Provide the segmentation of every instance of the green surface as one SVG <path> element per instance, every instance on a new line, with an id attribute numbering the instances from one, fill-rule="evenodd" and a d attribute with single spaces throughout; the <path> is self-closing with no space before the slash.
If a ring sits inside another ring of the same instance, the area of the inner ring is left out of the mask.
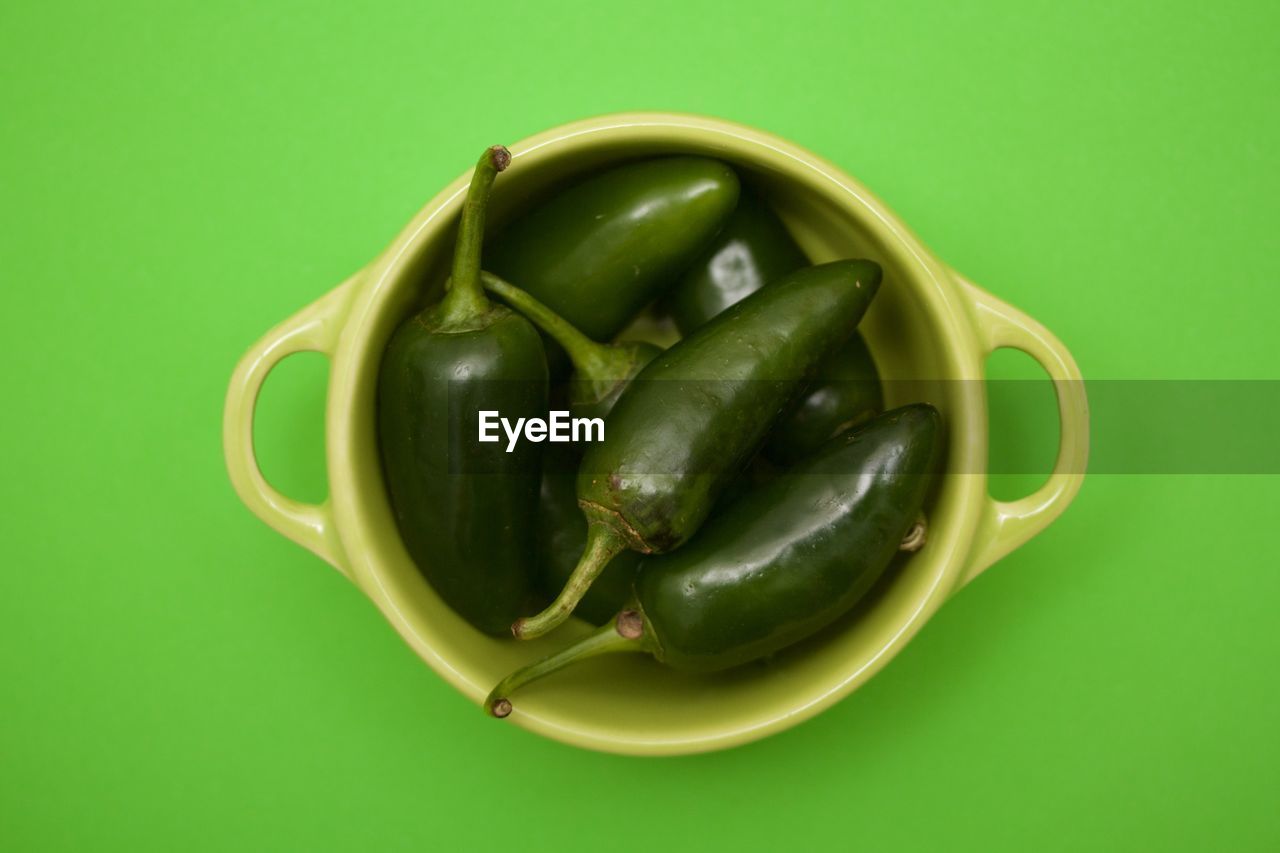
<path id="1" fill-rule="evenodd" d="M 948 263 L 1054 329 L 1091 378 L 1280 378 L 1274 227 L 1280 216 L 1277 14 L 1269 4 L 1122 4 L 778 3 L 769 9 L 663 2 L 602 14 L 600 3 L 521 5 L 468 17 L 459 5 L 190 4 L 18 4 L 0 7 L 0 361 L 5 390 L 0 516 L 9 550 L 0 591 L 0 850 L 340 849 L 778 849 L 782 844 L 867 849 L 1277 849 L 1280 754 L 1275 520 L 1280 477 L 1094 475 L 1063 519 L 963 591 L 879 677 L 835 709 L 782 735 L 726 753 L 670 760 L 626 759 L 577 751 L 487 719 L 422 665 L 348 582 L 253 518 L 236 500 L 223 472 L 219 432 L 223 392 L 236 358 L 261 332 L 362 266 L 483 144 L 507 142 L 571 119 L 628 108 L 700 111 L 760 126 L 827 156 L 875 189 Z M 299 498 L 321 494 L 322 359 L 289 361 L 269 380 L 258 434 L 268 476 Z M 1019 411 L 996 411 L 995 440 L 1027 445 Z M 1000 355 L 999 376 L 1035 376 L 1017 356 Z"/>

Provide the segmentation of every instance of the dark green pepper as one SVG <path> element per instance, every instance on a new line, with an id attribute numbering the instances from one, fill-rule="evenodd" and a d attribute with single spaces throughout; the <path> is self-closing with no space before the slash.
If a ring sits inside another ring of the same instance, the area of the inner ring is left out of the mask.
<path id="1" fill-rule="evenodd" d="M 526 317 L 561 346 L 568 355 L 574 369 L 568 384 L 568 404 L 573 417 L 603 418 L 607 415 L 630 380 L 663 350 L 658 346 L 645 342 L 600 343 L 589 339 L 564 319 L 527 293 L 487 271 L 481 275 L 484 286 Z"/>
<path id="2" fill-rule="evenodd" d="M 642 161 L 607 170 L 558 193 L 509 224 L 492 243 L 485 267 L 505 279 L 516 283 L 594 341 L 609 341 L 668 287 L 720 229 L 738 201 L 739 183 L 736 174 L 725 164 L 711 159 L 681 156 Z M 554 373 L 564 354 L 553 344 L 548 349 Z"/>
<path id="3" fill-rule="evenodd" d="M 862 336 L 856 331 L 819 369 L 815 378 L 798 404 L 778 422 L 763 451 L 771 461 L 786 466 L 806 456 L 830 438 L 871 418 L 884 409 L 881 382 L 874 361 Z"/>
<path id="4" fill-rule="evenodd" d="M 644 559 L 635 582 L 634 606 L 570 647 L 509 676 L 490 693 L 485 708 L 499 718 L 511 713 L 511 691 L 578 660 L 606 652 L 645 651 L 670 667 L 688 671 L 716 671 L 761 658 L 808 638 L 849 611 L 888 567 L 923 504 L 940 457 L 940 416 L 931 405 L 915 404 L 891 411 L 826 443 L 818 452 L 786 473 L 753 490 L 711 519 L 685 547 L 666 555 Z"/>
<path id="5" fill-rule="evenodd" d="M 761 198 L 745 188 L 740 193 L 738 206 L 712 244 L 704 251 L 665 298 L 664 305 L 682 333 L 688 334 L 739 300 L 809 263 L 781 220 Z M 856 332 L 816 373 L 815 383 L 794 411 L 780 421 L 763 452 L 773 461 L 784 466 L 804 457 L 832 436 L 883 411 L 882 389 L 873 359 L 860 333 Z"/>
<path id="6" fill-rule="evenodd" d="M 542 635 L 564 621 L 601 569 L 622 550 L 659 554 L 677 548 L 698 529 L 723 491 L 759 450 L 776 420 L 787 410 L 816 368 L 850 336 L 879 287 L 880 267 L 869 261 L 839 261 L 802 270 L 736 304 L 653 360 L 625 389 L 609 418 L 604 442 L 588 445 L 579 474 L 577 494 L 589 524 L 586 549 L 566 586 L 548 609 L 512 625 L 513 634 L 524 639 Z"/>
<path id="7" fill-rule="evenodd" d="M 537 330 L 523 317 L 486 299 L 480 283 L 480 256 L 487 198 L 495 176 L 511 161 L 507 149 L 497 146 L 485 152 L 475 170 L 464 205 L 453 260 L 451 285 L 441 302 L 404 321 L 393 334 L 381 361 L 378 382 L 378 430 L 380 451 L 391 507 L 408 553 L 439 595 L 472 625 L 490 634 L 506 633 L 512 620 L 526 607 L 534 586 L 528 555 L 532 552 L 541 460 L 540 445 L 524 441 L 509 454 L 501 443 L 479 443 L 475 435 L 479 410 L 497 410 L 510 417 L 544 417 L 547 411 L 548 377 L 543 347 Z"/>
<path id="8" fill-rule="evenodd" d="M 772 209 L 757 195 L 744 187 L 739 194 L 738 204 L 715 239 L 699 256 L 664 298 L 663 305 L 683 334 L 688 334 L 755 291 L 808 264 L 808 259 Z"/>

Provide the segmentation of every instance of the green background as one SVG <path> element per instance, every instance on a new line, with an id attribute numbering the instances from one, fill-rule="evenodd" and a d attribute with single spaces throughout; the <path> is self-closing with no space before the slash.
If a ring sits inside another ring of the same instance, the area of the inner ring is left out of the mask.
<path id="1" fill-rule="evenodd" d="M 784 734 L 727 753 L 641 761 L 578 751 L 488 720 L 425 667 L 346 580 L 254 519 L 236 500 L 224 474 L 219 435 L 224 390 L 237 356 L 266 329 L 358 269 L 482 147 L 597 113 L 641 108 L 708 113 L 763 127 L 826 156 L 868 184 L 950 264 L 1054 329 L 1091 378 L 1279 378 L 1276 226 L 1280 219 L 1279 17 L 1270 3 L 645 3 L 641 4 L 219 3 L 5 3 L 0 11 L 0 356 L 5 393 L 0 511 L 6 566 L 0 573 L 0 849 L 778 849 L 784 845 L 868 849 L 1275 849 L 1280 848 L 1276 511 L 1280 477 L 1093 475 L 1064 519 L 959 594 L 884 673 L 838 707 Z M 258 443 L 269 477 L 298 498 L 320 498 L 324 359 L 289 359 L 264 390 Z M 1048 456 L 1054 443 L 1011 411 L 996 411 L 996 453 L 1030 441 Z M 995 375 L 1038 376 L 1022 356 L 999 355 Z"/>

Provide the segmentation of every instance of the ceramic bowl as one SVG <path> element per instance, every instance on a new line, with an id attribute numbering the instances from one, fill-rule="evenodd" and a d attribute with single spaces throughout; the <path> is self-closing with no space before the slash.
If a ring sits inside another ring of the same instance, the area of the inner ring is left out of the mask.
<path id="1" fill-rule="evenodd" d="M 866 602 L 841 623 L 770 661 L 712 677 L 674 674 L 646 657 L 626 655 L 595 659 L 524 689 L 511 717 L 492 725 L 514 725 L 580 747 L 630 754 L 677 754 L 726 748 L 792 727 L 847 696 L 893 658 L 946 600 L 991 564 L 1035 535 L 1061 513 L 1079 490 L 1087 457 L 1088 413 L 1079 371 L 1069 353 L 1042 325 L 961 277 L 936 258 L 889 209 L 854 179 L 816 155 L 772 135 L 722 120 L 673 114 L 623 114 L 564 125 L 511 146 L 514 161 L 495 186 L 491 223 L 495 226 L 560 183 L 624 160 L 675 153 L 708 155 L 728 162 L 773 204 L 814 262 L 868 256 L 884 266 L 884 284 L 862 327 L 886 383 L 889 406 L 925 399 L 939 407 L 947 424 L 947 470 L 927 508 L 931 533 L 924 549 L 898 562 Z M 578 636 L 586 626 L 572 622 L 539 641 L 524 643 L 480 635 L 442 603 L 410 560 L 398 537 L 382 482 L 375 430 L 375 381 L 384 345 L 395 325 L 428 296 L 446 264 L 469 172 L 441 191 L 367 267 L 270 331 L 244 355 L 233 375 L 225 408 L 224 445 L 231 479 L 240 497 L 262 520 L 333 565 L 371 599 L 417 654 L 478 707 L 489 688 L 510 670 Z M 331 496 L 319 506 L 301 503 L 282 495 L 264 480 L 253 454 L 252 419 L 259 387 L 275 363 L 299 351 L 322 351 L 331 361 L 326 413 L 326 459 Z M 1055 385 L 1060 418 L 1060 443 L 1055 470 L 1036 493 L 1012 502 L 995 501 L 987 491 L 988 414 L 983 379 L 986 356 L 1001 346 L 1022 350 L 1040 363 Z"/>

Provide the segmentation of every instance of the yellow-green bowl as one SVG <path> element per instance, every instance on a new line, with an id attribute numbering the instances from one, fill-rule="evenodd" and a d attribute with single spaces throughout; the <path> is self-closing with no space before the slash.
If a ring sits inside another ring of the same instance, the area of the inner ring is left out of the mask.
<path id="1" fill-rule="evenodd" d="M 710 677 L 678 675 L 639 655 L 597 659 L 526 688 L 506 722 L 567 743 L 624 754 L 678 754 L 719 749 L 750 741 L 795 725 L 848 695 L 889 661 L 947 599 L 984 569 L 1043 529 L 1064 510 L 1079 489 L 1087 455 L 1088 413 L 1079 373 L 1069 353 L 1043 326 L 967 281 L 939 261 L 886 207 L 855 180 L 822 159 L 780 138 L 726 121 L 674 114 L 618 114 L 565 125 L 513 145 L 514 163 L 495 185 L 493 222 L 558 182 L 628 158 L 675 153 L 705 154 L 729 162 L 770 199 L 814 261 L 870 256 L 884 266 L 885 282 L 862 327 L 887 384 L 890 406 L 925 398 L 940 407 L 948 427 L 948 473 L 929 508 L 928 545 L 895 568 L 867 605 L 833 628 L 764 664 Z M 492 639 L 475 631 L 439 600 L 405 553 L 389 511 L 376 446 L 374 397 L 379 360 L 388 335 L 447 260 L 468 173 L 441 191 L 370 265 L 272 330 L 245 354 L 232 376 L 224 418 L 224 445 L 231 479 L 243 501 L 264 521 L 336 567 L 376 604 L 409 645 L 437 672 L 477 704 L 506 672 L 576 637 L 585 627 L 572 623 L 537 642 Z M 252 451 L 252 417 L 261 382 L 280 359 L 298 351 L 320 351 L 332 359 L 326 414 L 326 457 L 331 497 L 321 505 L 301 504 L 280 494 L 263 479 Z M 987 355 L 1001 346 L 1021 349 L 1039 361 L 1055 384 L 1060 414 L 1060 444 L 1055 471 L 1037 492 L 1016 502 L 999 502 L 988 496 L 986 470 L 988 423 L 985 392 L 981 380 Z M 926 380 L 902 386 L 895 379 Z"/>

